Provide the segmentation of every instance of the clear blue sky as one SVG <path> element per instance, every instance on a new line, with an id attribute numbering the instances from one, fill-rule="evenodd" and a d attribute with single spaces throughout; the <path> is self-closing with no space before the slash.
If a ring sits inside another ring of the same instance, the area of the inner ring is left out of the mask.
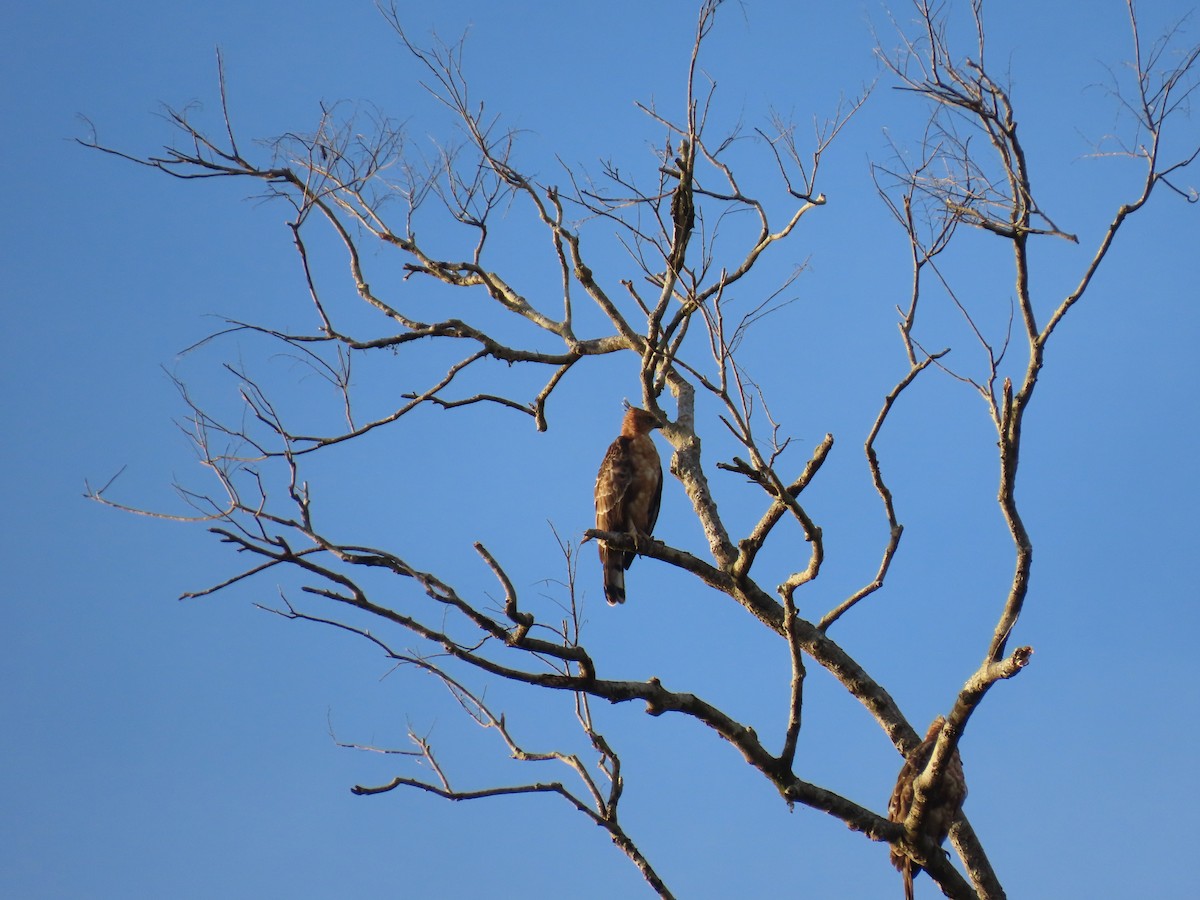
<path id="1" fill-rule="evenodd" d="M 4 14 L 1 156 L 8 175 L 0 244 L 6 351 L 3 356 L 3 626 L 0 630 L 0 895 L 19 898 L 453 896 L 607 898 L 645 893 L 637 873 L 594 826 L 553 798 L 523 798 L 454 805 L 412 792 L 354 798 L 348 788 L 414 772 L 404 760 L 335 748 L 332 738 L 403 748 L 408 727 L 431 737 L 461 787 L 567 776 L 508 765 L 495 736 L 472 730 L 441 690 L 414 673 L 397 673 L 364 641 L 255 610 L 296 585 L 269 577 L 205 600 L 174 601 L 233 572 L 238 562 L 199 527 L 165 524 L 105 510 L 81 494 L 126 467 L 116 489 L 123 502 L 179 510 L 169 483 L 204 484 L 174 420 L 185 413 L 164 367 L 220 403 L 232 396 L 222 357 L 271 364 L 252 340 L 179 356 L 228 315 L 302 330 L 313 326 L 280 206 L 248 200 L 249 185 L 178 182 L 78 147 L 87 115 L 107 143 L 149 154 L 172 137 L 158 106 L 201 103 L 200 120 L 217 126 L 214 48 L 224 51 L 234 120 L 247 137 L 312 128 L 322 100 L 370 101 L 417 133 L 445 133 L 446 121 L 415 85 L 420 74 L 369 2 L 127 2 L 14 4 Z M 1057 335 L 1029 420 L 1020 496 L 1037 550 L 1033 588 L 1015 640 L 1037 650 L 1029 670 L 994 689 L 961 744 L 971 790 L 966 809 L 1012 898 L 1182 897 L 1195 890 L 1191 827 L 1196 801 L 1197 474 L 1197 210 L 1162 192 L 1124 231 L 1093 289 Z M 839 443 L 808 501 L 828 540 L 827 572 L 801 603 L 814 616 L 871 577 L 885 533 L 860 450 L 881 399 L 905 369 L 893 311 L 909 289 L 904 244 L 870 186 L 866 160 L 887 153 L 883 128 L 911 134 L 923 113 L 885 80 L 825 163 L 829 202 L 773 260 L 779 274 L 808 259 L 793 302 L 747 343 L 750 364 L 797 443 L 793 466 L 829 431 Z M 636 380 L 629 361 L 563 389 L 543 437 L 524 418 L 478 409 L 420 417 L 421 432 L 400 430 L 314 465 L 311 476 L 331 525 L 346 540 L 386 546 L 477 596 L 497 590 L 469 547 L 480 539 L 501 559 L 530 603 L 564 573 L 546 520 L 573 538 L 589 526 L 593 474 Z M 1009 576 L 1012 556 L 995 508 L 994 451 L 982 405 L 959 384 L 931 372 L 905 400 L 881 446 L 907 534 L 890 585 L 834 634 L 892 692 L 917 729 L 944 710 L 981 657 Z M 585 4 L 452 2 L 399 4 L 413 35 L 456 38 L 468 27 L 467 71 L 478 97 L 525 132 L 526 161 L 544 181 L 556 180 L 554 156 L 593 168 L 601 156 L 642 167 L 661 133 L 633 108 L 635 99 L 678 106 L 695 10 L 682 0 Z M 802 807 L 792 812 L 726 745 L 694 723 L 625 708 L 596 710 L 626 764 L 625 824 L 679 897 L 778 896 L 877 898 L 901 891 L 883 848 Z M 1088 159 L 1089 141 L 1113 128 L 1112 103 L 1094 85 L 1130 54 L 1123 3 L 1017 2 L 989 9 L 991 58 L 1007 68 L 1043 205 L 1082 245 L 1038 248 L 1035 290 L 1050 305 L 1085 264 L 1111 211 L 1134 195 L 1137 173 L 1122 161 Z M 591 546 L 579 568 L 589 614 L 585 640 L 618 677 L 649 678 L 711 698 L 765 734 L 782 733 L 787 654 L 744 614 L 645 559 L 632 569 L 627 607 L 605 608 Z M 726 7 L 702 63 L 717 80 L 720 120 L 760 124 L 773 107 L 806 122 L 878 77 L 868 22 L 887 28 L 879 3 L 801 4 L 747 0 Z M 813 666 L 798 773 L 882 811 L 900 759 L 873 721 Z M 536 750 L 571 739 L 569 701 L 500 688 L 489 694 Z M 678 485 L 668 480 L 659 533 L 674 545 L 704 550 Z M 361 373 L 365 402 L 385 404 L 419 382 L 399 359 Z M 1007 310 L 1011 280 L 993 257 L 980 256 L 971 300 Z M 979 360 L 951 316 L 934 316 L 926 337 L 968 368 Z M 718 483 L 730 519 L 748 522 L 762 501 L 729 477 Z M 1148 36 L 1188 10 L 1189 2 L 1144 3 Z M 398 291 L 398 261 L 372 249 L 366 262 Z M 614 252 L 606 278 L 627 277 L 627 264 Z M 289 370 L 300 391 L 321 390 Z"/>

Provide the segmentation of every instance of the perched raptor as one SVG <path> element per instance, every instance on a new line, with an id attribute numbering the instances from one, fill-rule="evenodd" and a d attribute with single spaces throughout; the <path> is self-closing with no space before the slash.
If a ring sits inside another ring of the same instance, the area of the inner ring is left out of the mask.
<path id="1" fill-rule="evenodd" d="M 662 490 L 662 470 L 659 456 L 649 432 L 660 425 L 654 414 L 632 406 L 625 413 L 620 436 L 610 445 L 599 470 L 595 489 L 596 529 L 604 531 L 626 533 L 636 538 L 650 536 L 658 516 Z M 599 541 L 599 555 L 603 571 L 605 597 L 609 604 L 623 603 L 625 599 L 624 571 L 632 565 L 635 552 L 609 549 L 604 542 Z"/>
<path id="2" fill-rule="evenodd" d="M 946 840 L 951 825 L 961 810 L 967 791 L 961 759 L 956 748 L 951 755 L 940 782 L 932 787 L 927 799 L 926 812 L 922 822 L 923 833 L 940 845 Z M 922 743 L 910 753 L 902 767 L 889 803 L 888 816 L 890 821 L 902 823 L 907 819 L 914 800 L 914 783 L 929 763 L 939 734 L 946 720 L 941 715 L 932 722 Z M 909 857 L 893 846 L 890 855 L 892 864 L 902 873 L 906 900 L 914 899 L 913 879 L 923 869 Z"/>

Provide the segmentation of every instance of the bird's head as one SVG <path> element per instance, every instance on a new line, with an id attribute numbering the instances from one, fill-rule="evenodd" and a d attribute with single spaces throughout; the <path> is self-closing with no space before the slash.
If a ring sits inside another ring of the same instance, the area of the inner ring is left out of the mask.
<path id="1" fill-rule="evenodd" d="M 648 434 L 652 429 L 660 428 L 662 424 L 658 417 L 649 411 L 629 405 L 626 400 L 622 432 L 636 434 Z"/>

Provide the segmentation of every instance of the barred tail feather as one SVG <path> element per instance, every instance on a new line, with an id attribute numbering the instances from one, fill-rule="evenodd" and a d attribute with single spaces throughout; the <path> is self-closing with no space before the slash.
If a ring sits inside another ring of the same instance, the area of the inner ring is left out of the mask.
<path id="1" fill-rule="evenodd" d="M 617 605 L 625 602 L 625 586 L 624 569 L 621 564 L 620 555 L 612 554 L 617 558 L 605 560 L 604 569 L 604 591 L 607 602 L 611 605 Z"/>

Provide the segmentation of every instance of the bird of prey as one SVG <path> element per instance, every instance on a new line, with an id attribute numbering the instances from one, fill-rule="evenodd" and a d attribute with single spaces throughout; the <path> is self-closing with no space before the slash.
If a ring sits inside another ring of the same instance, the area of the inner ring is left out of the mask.
<path id="1" fill-rule="evenodd" d="M 599 470 L 595 488 L 596 526 L 597 530 L 630 534 L 635 539 L 650 536 L 658 518 L 662 489 L 662 470 L 659 456 L 649 432 L 660 425 L 653 413 L 631 406 L 626 411 L 620 434 L 609 447 Z M 603 576 L 605 597 L 611 606 L 625 601 L 625 584 L 624 573 L 633 563 L 635 552 L 610 549 L 602 539 L 598 544 Z"/>
<path id="2" fill-rule="evenodd" d="M 951 825 L 961 810 L 967 791 L 961 759 L 957 747 L 949 759 L 940 782 L 932 786 L 927 796 L 925 815 L 922 821 L 922 833 L 940 845 L 946 840 Z M 930 760 L 939 734 L 946 720 L 940 715 L 934 720 L 921 744 L 909 754 L 900 771 L 888 808 L 889 821 L 905 823 L 913 804 L 916 780 L 926 768 Z M 890 853 L 891 863 L 902 873 L 906 900 L 914 899 L 913 879 L 923 869 L 901 850 L 893 846 Z"/>

